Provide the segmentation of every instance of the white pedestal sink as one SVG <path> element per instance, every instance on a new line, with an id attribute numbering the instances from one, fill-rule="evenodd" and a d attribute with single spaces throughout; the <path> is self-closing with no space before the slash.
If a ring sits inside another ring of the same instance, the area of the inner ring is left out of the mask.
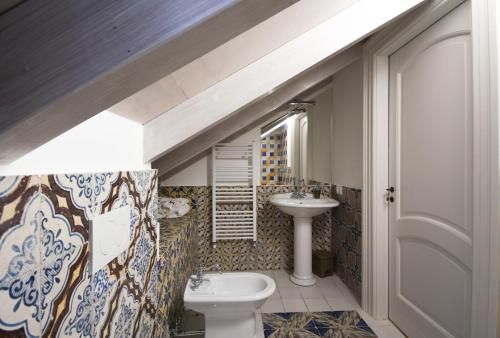
<path id="1" fill-rule="evenodd" d="M 270 203 L 276 206 L 282 211 L 294 217 L 294 271 L 290 278 L 293 283 L 303 286 L 310 286 L 315 285 L 316 281 L 312 273 L 312 217 L 317 216 L 330 209 L 339 205 L 339 202 L 333 199 L 322 197 L 316 200 L 311 194 L 307 194 L 305 198 L 299 199 L 292 198 L 290 193 L 273 195 L 270 200 Z"/>

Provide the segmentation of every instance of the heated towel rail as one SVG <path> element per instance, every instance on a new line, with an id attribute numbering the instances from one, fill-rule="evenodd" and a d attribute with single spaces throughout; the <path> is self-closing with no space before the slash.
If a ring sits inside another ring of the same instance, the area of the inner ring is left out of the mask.
<path id="1" fill-rule="evenodd" d="M 254 171 L 257 156 L 254 155 L 254 144 L 236 144 L 220 143 L 212 147 L 213 205 L 213 245 L 216 246 L 216 242 L 222 240 L 253 240 L 255 244 L 257 238 L 256 227 L 257 208 L 256 197 L 256 176 Z"/>

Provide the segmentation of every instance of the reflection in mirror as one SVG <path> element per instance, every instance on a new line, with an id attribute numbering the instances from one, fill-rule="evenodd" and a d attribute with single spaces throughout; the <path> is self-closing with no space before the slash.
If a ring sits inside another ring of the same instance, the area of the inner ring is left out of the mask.
<path id="1" fill-rule="evenodd" d="M 290 110 L 284 115 L 263 127 L 261 131 L 261 147 L 260 151 L 261 169 L 261 185 L 287 185 L 293 183 L 294 178 L 303 182 L 307 182 L 308 154 L 308 119 L 307 108 L 315 103 L 313 102 L 299 102 L 290 104 Z"/>

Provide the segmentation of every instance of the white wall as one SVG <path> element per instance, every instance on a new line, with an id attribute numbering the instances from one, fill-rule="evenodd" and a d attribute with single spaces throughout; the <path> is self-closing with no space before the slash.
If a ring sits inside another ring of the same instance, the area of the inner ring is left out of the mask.
<path id="1" fill-rule="evenodd" d="M 332 154 L 332 184 L 361 189 L 362 185 L 363 123 L 363 61 L 359 60 L 334 75 L 332 83 L 333 98 L 332 131 L 332 142 L 331 146 Z"/>
<path id="2" fill-rule="evenodd" d="M 40 174 L 61 173 L 73 173 L 111 171 L 148 169 L 152 166 L 143 163 L 143 129 L 142 125 L 107 111 L 104 111 L 50 141 L 8 165 L 0 167 L 0 175 Z"/>
<path id="3" fill-rule="evenodd" d="M 331 183 L 331 146 L 330 142 L 331 132 L 331 119 L 333 99 L 333 90 L 329 88 L 314 98 L 316 102 L 315 106 L 311 107 L 308 112 L 309 140 L 310 143 L 308 147 L 310 154 L 310 171 L 309 178 L 324 183 Z"/>
<path id="4" fill-rule="evenodd" d="M 200 159 L 191 164 L 182 170 L 171 176 L 163 179 L 160 184 L 162 186 L 204 186 L 211 185 L 210 171 L 209 169 L 211 165 L 211 155 L 207 155 L 209 156 L 204 156 Z"/>
<path id="5" fill-rule="evenodd" d="M 162 177 L 160 184 L 162 186 L 206 186 L 212 184 L 211 167 L 211 153 L 210 155 L 205 156 L 173 175 L 168 177 Z M 239 144 L 248 144 L 255 141 L 254 154 L 260 160 L 260 155 L 259 151 L 260 145 L 260 135 L 261 127 L 259 127 L 251 130 L 233 139 L 224 142 Z M 255 173 L 257 182 L 260 182 L 260 161 L 256 161 L 256 168 Z"/>

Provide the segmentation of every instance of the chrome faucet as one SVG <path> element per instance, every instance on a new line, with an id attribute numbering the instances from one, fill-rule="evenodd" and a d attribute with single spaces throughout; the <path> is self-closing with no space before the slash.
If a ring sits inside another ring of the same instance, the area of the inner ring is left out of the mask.
<path id="1" fill-rule="evenodd" d="M 196 275 L 190 277 L 191 284 L 190 287 L 193 291 L 200 287 L 204 280 L 204 276 L 207 270 L 208 271 L 214 269 L 219 273 L 222 273 L 222 269 L 221 264 L 217 263 L 211 266 L 207 267 L 206 267 L 200 264 L 197 268 Z"/>
<path id="2" fill-rule="evenodd" d="M 300 183 L 300 179 L 299 179 L 295 177 L 293 179 L 293 183 L 294 187 L 291 196 L 292 199 L 302 199 L 306 197 L 306 195 L 305 191 L 301 191 L 300 188 L 301 187 L 298 187 L 297 181 L 299 180 Z"/>

